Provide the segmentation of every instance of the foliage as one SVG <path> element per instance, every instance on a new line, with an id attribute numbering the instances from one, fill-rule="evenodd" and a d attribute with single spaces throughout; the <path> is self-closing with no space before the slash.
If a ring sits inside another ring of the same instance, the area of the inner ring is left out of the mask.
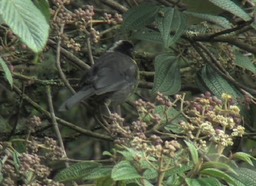
<path id="1" fill-rule="evenodd" d="M 93 172 L 97 173 L 99 177 L 92 177 L 96 180 L 108 177 L 114 181 L 118 181 L 124 184 L 133 183 L 136 185 L 188 185 L 221 185 L 225 184 L 234 185 L 239 185 L 241 181 L 245 185 L 252 182 L 252 176 L 249 175 L 256 173 L 254 170 L 247 174 L 246 171 L 238 171 L 238 159 L 246 162 L 253 166 L 252 161 L 253 157 L 246 153 L 242 152 L 238 152 L 232 155 L 224 152 L 228 147 L 233 145 L 235 137 L 244 135 L 244 127 L 242 127 L 239 112 L 239 108 L 235 105 L 231 104 L 231 96 L 224 94 L 222 101 L 208 94 L 202 97 L 199 97 L 192 101 L 186 102 L 183 110 L 178 114 L 183 114 L 186 119 L 181 118 L 179 127 L 181 132 L 177 133 L 171 133 L 163 128 L 172 124 L 173 115 L 171 110 L 175 109 L 174 105 L 184 101 L 184 97 L 180 96 L 172 102 L 166 97 L 159 93 L 155 103 L 145 102 L 139 99 L 136 103 L 139 116 L 138 121 L 134 121 L 130 126 L 126 126 L 125 131 L 122 127 L 125 121 L 116 114 L 112 114 L 112 122 L 109 127 L 112 136 L 120 136 L 115 140 L 116 146 L 112 151 L 104 154 L 109 155 L 116 164 L 111 167 L 106 166 L 107 171 L 102 174 L 103 164 L 99 165 L 91 162 L 79 163 L 58 173 L 55 179 L 57 181 L 67 181 L 85 179 Z M 158 107 L 163 107 L 165 111 L 159 114 Z M 248 175 L 247 177 L 243 176 L 243 180 L 239 179 L 242 174 Z M 169 138 L 173 140 L 164 140 Z"/>
<path id="2" fill-rule="evenodd" d="M 256 53 L 255 26 L 255 1 L 229 0 L 154 0 L 150 1 L 140 0 L 101 1 L 39 0 L 0 0 L 0 143 L 0 185 L 69 185 L 75 182 L 79 184 L 110 185 L 133 185 L 212 186 L 226 185 L 235 186 L 253 185 L 255 181 L 255 150 L 256 74 L 255 57 Z M 131 40 L 135 46 L 135 58 L 140 71 L 140 81 L 136 94 L 131 97 L 128 104 L 122 105 L 120 114 L 111 114 L 108 118 L 102 108 L 95 107 L 94 99 L 65 113 L 58 111 L 58 107 L 68 96 L 68 92 L 74 92 L 80 88 L 79 80 L 84 72 L 88 70 L 97 58 L 105 52 L 118 39 Z"/>

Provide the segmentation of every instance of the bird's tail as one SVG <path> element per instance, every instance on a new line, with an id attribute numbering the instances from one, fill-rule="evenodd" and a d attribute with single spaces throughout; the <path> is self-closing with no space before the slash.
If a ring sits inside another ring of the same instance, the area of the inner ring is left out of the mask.
<path id="1" fill-rule="evenodd" d="M 93 88 L 89 88 L 85 90 L 81 90 L 76 93 L 67 100 L 59 107 L 59 111 L 66 111 L 70 109 L 81 101 L 86 99 L 93 95 L 94 94 L 94 90 Z"/>

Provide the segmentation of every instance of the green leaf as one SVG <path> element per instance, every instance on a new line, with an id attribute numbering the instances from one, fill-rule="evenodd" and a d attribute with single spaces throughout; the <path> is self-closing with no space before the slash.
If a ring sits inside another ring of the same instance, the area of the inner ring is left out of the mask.
<path id="1" fill-rule="evenodd" d="M 231 172 L 235 174 L 235 172 L 233 168 L 231 168 L 228 164 L 220 162 L 214 161 L 209 161 L 211 162 L 206 162 L 203 164 L 201 169 L 204 170 L 202 169 L 209 168 L 214 168 L 223 170 Z"/>
<path id="2" fill-rule="evenodd" d="M 183 13 L 189 16 L 191 16 L 204 20 L 214 23 L 226 29 L 228 29 L 232 27 L 232 24 L 225 18 L 221 16 L 217 16 L 208 14 L 200 13 L 186 11 Z"/>
<path id="3" fill-rule="evenodd" d="M 206 66 L 202 69 L 201 73 L 201 77 L 204 82 L 204 83 L 213 94 L 220 98 L 223 93 L 226 93 L 230 95 L 235 99 L 240 97 L 239 93 L 238 95 L 238 90 L 236 89 L 232 86 L 214 70 L 210 66 Z"/>
<path id="4" fill-rule="evenodd" d="M 104 151 L 102 154 L 103 156 L 107 156 L 112 157 L 114 155 L 112 153 L 108 151 Z"/>
<path id="5" fill-rule="evenodd" d="M 214 178 L 199 178 L 198 181 L 202 186 L 223 186 L 218 179 Z"/>
<path id="6" fill-rule="evenodd" d="M 126 32 L 129 31 L 139 30 L 139 29 L 148 24 L 153 22 L 155 16 L 159 8 L 159 6 L 147 3 L 145 3 L 129 10 L 124 16 L 124 21 L 122 26 L 122 30 Z"/>
<path id="7" fill-rule="evenodd" d="M 190 186 L 224 186 L 215 178 L 196 178 L 198 179 L 185 178 L 186 183 Z"/>
<path id="8" fill-rule="evenodd" d="M 35 52 L 39 52 L 42 51 L 47 41 L 49 32 L 49 26 L 46 19 L 43 15 L 31 1 L 32 0 L 0 0 L 0 13 L 2 17 L 5 22 L 12 30 L 15 34 L 19 36 L 24 43 Z"/>
<path id="9" fill-rule="evenodd" d="M 36 6 L 41 12 L 45 17 L 48 23 L 49 23 L 51 16 L 50 10 L 50 6 L 48 0 L 33 0 L 33 1 Z"/>
<path id="10" fill-rule="evenodd" d="M 183 165 L 180 167 L 174 167 L 171 169 L 167 171 L 165 175 L 167 176 L 180 175 L 186 174 L 184 173 L 190 170 L 195 166 L 191 164 L 193 163 L 189 163 L 188 165 Z"/>
<path id="11" fill-rule="evenodd" d="M 116 181 L 121 180 L 129 180 L 141 178 L 141 176 L 137 171 L 130 163 L 131 162 L 126 161 L 122 161 L 117 164 L 116 164 L 112 170 L 112 174 L 111 175 L 112 179 Z"/>
<path id="12" fill-rule="evenodd" d="M 235 182 L 233 178 L 229 175 L 223 171 L 213 168 L 206 168 L 208 169 L 204 169 L 199 172 L 203 175 L 205 175 L 217 178 L 223 180 L 228 183 L 233 184 L 235 184 Z"/>
<path id="13" fill-rule="evenodd" d="M 242 54 L 243 53 L 236 52 L 236 59 L 235 61 L 237 66 L 241 66 L 240 67 L 248 70 L 255 74 L 256 74 L 256 68 L 252 61 L 249 57 Z"/>
<path id="14" fill-rule="evenodd" d="M 195 144 L 190 143 L 192 142 L 184 141 L 188 147 L 189 150 L 192 158 L 192 160 L 195 165 L 199 163 L 199 158 L 198 151 L 194 145 Z"/>
<path id="15" fill-rule="evenodd" d="M 241 168 L 236 168 L 235 170 L 237 174 L 235 175 L 233 174 L 232 176 L 236 183 L 236 185 L 253 186 L 254 186 L 256 182 L 256 171 L 251 169 L 245 168 L 243 168 L 239 167 Z"/>
<path id="16" fill-rule="evenodd" d="M 136 149 L 130 148 L 127 147 L 126 149 L 128 150 L 118 150 L 117 152 L 123 155 L 125 159 L 129 161 L 133 161 L 136 156 L 139 156 L 137 155 L 142 153 L 141 152 L 134 150 Z"/>
<path id="17" fill-rule="evenodd" d="M 13 151 L 12 156 L 13 154 L 13 159 L 14 165 L 17 171 L 18 170 L 19 170 L 21 166 L 21 163 L 19 157 L 21 156 L 17 151 Z"/>
<path id="18" fill-rule="evenodd" d="M 198 181 L 197 179 L 185 178 L 185 180 L 188 186 L 202 186 Z"/>
<path id="19" fill-rule="evenodd" d="M 158 43 L 162 43 L 162 38 L 160 32 L 155 31 L 147 28 L 143 28 L 143 29 L 137 31 L 136 29 L 133 33 L 132 32 L 131 38 L 141 40 L 153 42 Z"/>
<path id="20" fill-rule="evenodd" d="M 164 127 L 164 128 L 169 131 L 175 134 L 181 134 L 185 131 L 184 130 L 180 125 L 181 124 L 175 123 L 167 125 Z"/>
<path id="21" fill-rule="evenodd" d="M 180 121 L 183 121 L 187 119 L 182 115 L 182 113 L 174 108 L 168 107 L 164 105 L 157 105 L 155 109 L 155 113 L 160 115 L 160 118 L 161 116 L 163 122 L 166 123 L 171 121 L 172 125 L 173 123 L 178 124 L 179 124 Z"/>
<path id="22" fill-rule="evenodd" d="M 233 157 L 231 158 L 242 160 L 253 166 L 254 166 L 252 160 L 252 159 L 255 160 L 255 158 L 249 154 L 242 152 L 237 152 L 231 156 Z"/>
<path id="23" fill-rule="evenodd" d="M 176 93 L 180 90 L 181 86 L 181 82 L 180 71 L 178 64 L 179 60 L 179 58 L 175 56 L 170 56 L 166 54 L 161 54 L 163 55 L 158 55 L 155 59 L 154 66 L 155 64 L 155 75 L 154 80 L 153 93 L 160 92 L 166 95 L 172 95 Z"/>
<path id="24" fill-rule="evenodd" d="M 186 121 L 186 118 L 182 115 L 180 111 L 176 110 L 175 108 L 169 107 L 162 105 L 157 105 L 155 109 L 155 113 L 160 115 L 159 116 L 163 119 L 160 120 L 164 123 L 162 124 L 166 124 L 165 129 L 177 134 L 182 132 L 183 130 L 180 125 L 180 121 Z M 146 118 L 151 116 L 146 116 L 144 119 L 145 122 L 150 121 L 150 119 Z"/>
<path id="25" fill-rule="evenodd" d="M 219 7 L 222 8 L 222 9 L 227 11 L 238 17 L 239 17 L 245 21 L 247 21 L 251 20 L 251 17 L 241 8 L 233 2 L 230 0 L 209 0 L 210 2 Z"/>
<path id="26" fill-rule="evenodd" d="M 69 181 L 78 180 L 82 179 L 85 175 L 86 176 L 95 171 L 95 168 L 97 168 L 101 167 L 101 164 L 96 163 L 92 162 L 84 162 L 82 163 L 78 163 L 71 166 L 61 171 L 55 176 L 54 180 L 61 182 Z"/>
<path id="27" fill-rule="evenodd" d="M 167 8 L 163 8 L 161 9 L 156 17 L 156 21 L 161 34 L 165 49 L 166 48 L 168 48 L 176 42 L 184 32 L 186 28 L 187 24 L 186 23 L 186 19 L 184 14 L 178 10 L 174 8 L 169 7 Z"/>
<path id="28" fill-rule="evenodd" d="M 111 177 L 104 177 L 106 178 L 97 179 L 97 181 L 96 186 L 105 186 L 109 185 L 110 186 L 114 185 L 114 182 Z"/>
<path id="29" fill-rule="evenodd" d="M 106 177 L 110 177 L 111 175 L 111 173 L 112 167 L 98 167 L 96 168 L 95 168 L 90 172 L 83 176 L 83 180 L 93 180 Z"/>
<path id="30" fill-rule="evenodd" d="M 157 178 L 158 174 L 157 170 L 150 168 L 152 169 L 148 169 L 144 171 L 143 176 L 144 178 L 148 180 Z"/>
<path id="31" fill-rule="evenodd" d="M 12 74 L 5 62 L 0 56 L 0 65 L 4 72 L 4 75 L 6 79 L 12 88 L 13 84 L 13 79 Z"/>

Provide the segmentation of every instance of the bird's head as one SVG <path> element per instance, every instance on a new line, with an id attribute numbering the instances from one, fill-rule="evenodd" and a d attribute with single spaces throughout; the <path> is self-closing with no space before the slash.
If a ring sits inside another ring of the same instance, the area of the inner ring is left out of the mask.
<path id="1" fill-rule="evenodd" d="M 119 52 L 127 55 L 131 57 L 133 56 L 134 45 L 129 41 L 125 40 L 120 40 L 116 42 L 108 51 L 109 52 Z"/>

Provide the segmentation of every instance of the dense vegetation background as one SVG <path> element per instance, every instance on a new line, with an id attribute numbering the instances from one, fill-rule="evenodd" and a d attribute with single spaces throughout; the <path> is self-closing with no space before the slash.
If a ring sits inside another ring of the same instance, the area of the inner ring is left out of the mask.
<path id="1" fill-rule="evenodd" d="M 0 0 L 0 159 L 0 185 L 92 185 L 103 186 L 118 185 L 141 186 L 164 185 L 215 186 L 220 185 L 243 186 L 256 185 L 255 154 L 256 117 L 255 119 L 256 73 L 255 59 L 256 47 L 255 0 L 152 0 L 148 1 L 138 0 L 91 0 L 86 1 L 74 0 Z M 133 41 L 135 48 L 135 58 L 140 71 L 140 79 L 138 87 L 133 96 L 119 108 L 119 113 L 107 117 L 88 104 L 81 104 L 66 112 L 59 112 L 58 108 L 67 98 L 78 90 L 80 79 L 98 57 L 104 53 L 114 42 L 121 39 Z"/>

